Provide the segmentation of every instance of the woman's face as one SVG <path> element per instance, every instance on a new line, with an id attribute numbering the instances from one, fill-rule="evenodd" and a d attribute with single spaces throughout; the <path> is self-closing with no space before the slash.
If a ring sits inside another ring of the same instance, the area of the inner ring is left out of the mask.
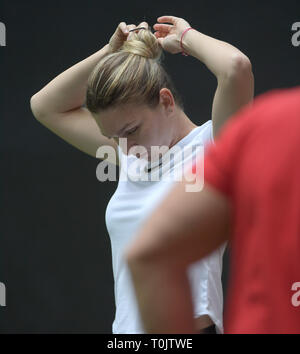
<path id="1" fill-rule="evenodd" d="M 140 106 L 128 105 L 104 111 L 95 116 L 96 121 L 101 130 L 102 134 L 107 137 L 115 139 L 122 149 L 124 154 L 136 154 L 132 148 L 135 145 L 143 146 L 147 151 L 148 156 L 145 159 L 151 160 L 151 146 L 160 146 L 165 145 L 169 147 L 173 137 L 173 133 L 171 121 L 171 114 L 174 110 L 169 108 L 174 108 L 174 102 L 172 94 L 169 90 L 165 88 L 161 90 L 160 101 L 158 105 L 154 110 L 146 106 Z M 127 145 L 127 151 L 123 150 L 124 142 L 120 144 L 119 138 L 125 138 Z M 145 158 L 142 154 L 140 158 Z"/>

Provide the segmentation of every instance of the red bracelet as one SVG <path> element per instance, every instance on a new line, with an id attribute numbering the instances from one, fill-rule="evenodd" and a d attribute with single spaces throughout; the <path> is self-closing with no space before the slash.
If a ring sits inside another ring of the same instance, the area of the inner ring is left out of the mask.
<path id="1" fill-rule="evenodd" d="M 181 36 L 180 45 L 182 49 L 182 53 L 181 54 L 185 56 L 187 56 L 189 55 L 185 53 L 184 50 L 183 46 L 182 45 L 182 41 L 183 35 L 189 30 L 194 28 L 190 27 L 186 29 L 185 29 L 182 34 Z"/>

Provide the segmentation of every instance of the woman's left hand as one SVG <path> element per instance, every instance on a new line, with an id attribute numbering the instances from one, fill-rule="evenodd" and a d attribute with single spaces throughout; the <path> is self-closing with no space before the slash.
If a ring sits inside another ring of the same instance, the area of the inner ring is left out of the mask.
<path id="1" fill-rule="evenodd" d="M 163 49 L 171 53 L 171 54 L 175 54 L 182 51 L 180 44 L 181 36 L 184 30 L 191 27 L 189 23 L 183 19 L 173 16 L 162 16 L 157 18 L 157 22 L 166 22 L 171 23 L 171 25 L 159 23 L 157 23 L 152 27 L 157 31 L 153 34 L 157 37 L 159 43 Z"/>

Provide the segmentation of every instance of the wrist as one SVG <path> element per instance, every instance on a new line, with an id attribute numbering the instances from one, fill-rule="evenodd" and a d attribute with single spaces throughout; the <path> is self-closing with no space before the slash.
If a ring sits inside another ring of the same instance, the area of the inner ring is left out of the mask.
<path id="1" fill-rule="evenodd" d="M 113 49 L 110 44 L 111 43 L 108 43 L 104 46 L 106 54 L 110 54 L 113 53 Z"/>
<path id="2" fill-rule="evenodd" d="M 188 56 L 186 55 L 191 55 L 190 46 L 190 37 L 192 32 L 196 31 L 194 28 L 190 27 L 183 31 L 183 32 L 181 36 L 181 40 L 180 42 L 182 53 L 181 51 L 182 55 Z"/>

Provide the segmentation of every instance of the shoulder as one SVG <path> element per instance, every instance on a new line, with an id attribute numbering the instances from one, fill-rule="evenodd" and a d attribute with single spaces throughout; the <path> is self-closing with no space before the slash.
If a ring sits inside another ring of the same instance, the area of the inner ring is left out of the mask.
<path id="1" fill-rule="evenodd" d="M 197 134 L 195 137 L 195 143 L 201 143 L 205 145 L 209 143 L 214 142 L 212 120 L 210 119 L 201 125 L 196 128 L 197 130 Z"/>

